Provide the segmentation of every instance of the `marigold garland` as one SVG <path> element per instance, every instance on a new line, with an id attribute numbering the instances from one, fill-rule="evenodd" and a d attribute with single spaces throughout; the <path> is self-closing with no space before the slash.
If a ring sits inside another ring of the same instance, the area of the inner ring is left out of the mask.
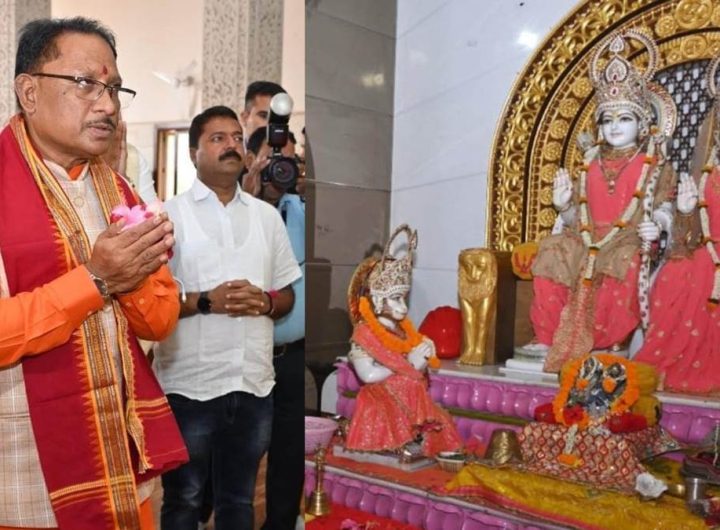
<path id="1" fill-rule="evenodd" d="M 651 141 L 644 156 L 642 169 L 630 202 L 618 220 L 613 224 L 613 228 L 598 241 L 593 241 L 593 228 L 594 224 L 590 218 L 589 210 L 587 202 L 587 177 L 589 169 L 589 162 L 585 161 L 585 167 L 579 176 L 580 234 L 586 248 L 600 250 L 613 240 L 619 232 L 627 228 L 641 204 L 642 199 L 649 200 L 650 205 L 654 200 L 654 188 L 662 165 L 656 166 L 655 170 L 648 181 L 649 168 L 655 161 L 655 144 Z M 586 285 L 594 278 L 596 257 L 591 253 L 586 261 L 583 278 Z M 602 164 L 602 158 L 598 153 L 599 160 Z M 632 159 L 641 152 L 638 150 Z M 647 190 L 645 189 L 647 181 Z"/>
<path id="2" fill-rule="evenodd" d="M 565 414 L 568 398 L 573 387 L 577 386 L 582 389 L 583 380 L 577 380 L 581 368 L 588 356 L 569 361 L 562 369 L 560 382 L 560 389 L 553 401 L 553 410 L 556 421 L 561 424 L 568 426 L 572 424 L 577 424 L 579 429 L 584 429 L 590 425 L 590 418 L 586 411 L 582 409 L 582 414 L 579 418 L 568 421 Z M 624 366 L 626 377 L 626 387 L 624 392 L 611 404 L 609 412 L 599 422 L 607 421 L 611 416 L 620 415 L 630 410 L 631 406 L 636 402 L 640 395 L 636 365 L 632 361 L 610 354 L 594 354 L 593 356 L 606 367 L 618 362 Z M 605 387 L 605 380 L 602 386 Z"/>
<path id="3" fill-rule="evenodd" d="M 711 231 L 708 211 L 708 202 L 706 196 L 706 190 L 709 178 L 718 162 L 717 146 L 713 146 L 710 156 L 703 170 L 700 181 L 698 203 L 702 234 L 702 243 L 707 250 L 715 266 L 715 269 L 711 294 L 706 303 L 708 311 L 714 311 L 717 306 L 720 299 L 720 257 L 715 248 L 715 242 Z"/>
<path id="4" fill-rule="evenodd" d="M 386 348 L 396 353 L 405 354 L 409 353 L 414 347 L 421 343 L 423 339 L 423 335 L 417 332 L 410 320 L 406 318 L 399 322 L 399 326 L 404 333 L 406 338 L 402 339 L 386 329 L 378 320 L 371 308 L 370 303 L 367 297 L 361 297 L 359 303 L 359 311 L 363 319 L 370 328 L 373 333 Z"/>

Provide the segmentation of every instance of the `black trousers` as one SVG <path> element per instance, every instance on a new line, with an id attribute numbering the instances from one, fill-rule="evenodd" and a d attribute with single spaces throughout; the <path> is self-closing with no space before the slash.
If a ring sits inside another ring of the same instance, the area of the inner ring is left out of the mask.
<path id="1" fill-rule="evenodd" d="M 262 530 L 294 530 L 299 511 L 304 479 L 304 339 L 287 345 L 280 353 L 277 347 L 274 362 L 276 381 L 273 392 L 274 413 L 270 446 L 268 453 L 266 492 L 266 519 Z"/>

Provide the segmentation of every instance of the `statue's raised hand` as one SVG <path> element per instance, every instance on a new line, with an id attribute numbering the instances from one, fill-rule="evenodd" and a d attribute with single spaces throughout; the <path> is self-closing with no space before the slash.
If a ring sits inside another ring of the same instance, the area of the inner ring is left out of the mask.
<path id="1" fill-rule="evenodd" d="M 688 214 L 692 212 L 697 205 L 698 201 L 698 189 L 693 178 L 686 173 L 681 173 L 678 185 L 677 202 L 677 209 L 683 214 Z"/>
<path id="2" fill-rule="evenodd" d="M 553 205 L 558 211 L 562 211 L 566 210 L 572 197 L 573 188 L 569 173 L 564 168 L 560 168 L 556 174 L 553 183 Z"/>
<path id="3" fill-rule="evenodd" d="M 638 234 L 642 241 L 646 243 L 650 243 L 659 239 L 660 233 L 660 228 L 656 222 L 652 221 L 644 221 L 639 223 L 637 228 Z"/>

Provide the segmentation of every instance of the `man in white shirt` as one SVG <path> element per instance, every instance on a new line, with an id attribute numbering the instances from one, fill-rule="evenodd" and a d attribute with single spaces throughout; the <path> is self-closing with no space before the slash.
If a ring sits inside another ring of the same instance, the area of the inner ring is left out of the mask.
<path id="1" fill-rule="evenodd" d="M 166 208 L 175 225 L 175 253 L 170 263 L 173 274 L 182 284 L 184 296 L 179 323 L 174 333 L 160 344 L 156 357 L 155 369 L 178 422 L 190 455 L 190 462 L 163 476 L 164 494 L 160 526 L 164 530 L 196 530 L 205 486 L 209 481 L 214 491 L 215 530 L 252 529 L 255 480 L 260 460 L 269 445 L 273 408 L 271 392 L 274 384 L 273 357 L 273 321 L 290 312 L 295 301 L 291 284 L 301 276 L 282 218 L 276 209 L 242 191 L 236 180 L 242 166 L 242 130 L 235 113 L 227 107 L 212 107 L 195 117 L 190 128 L 190 155 L 197 169 L 197 177 L 191 189 L 166 203 Z"/>

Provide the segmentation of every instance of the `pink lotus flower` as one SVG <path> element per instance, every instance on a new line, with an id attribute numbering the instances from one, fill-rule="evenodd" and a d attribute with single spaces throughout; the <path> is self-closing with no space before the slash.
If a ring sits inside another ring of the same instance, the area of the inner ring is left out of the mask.
<path id="1" fill-rule="evenodd" d="M 114 224 L 124 219 L 125 223 L 122 228 L 123 231 L 138 225 L 148 219 L 154 218 L 163 212 L 162 202 L 158 199 L 148 204 L 139 204 L 131 208 L 126 205 L 121 205 L 117 206 L 111 211 L 110 222 Z M 172 248 L 168 252 L 168 259 L 172 259 L 173 254 Z"/>
<path id="2" fill-rule="evenodd" d="M 125 205 L 121 205 L 117 206 L 112 210 L 110 218 L 112 224 L 124 219 L 125 223 L 122 229 L 125 230 L 137 225 L 148 219 L 152 218 L 159 214 L 163 211 L 162 204 L 159 200 L 156 200 L 147 205 L 141 204 L 134 206 L 131 208 Z"/>

